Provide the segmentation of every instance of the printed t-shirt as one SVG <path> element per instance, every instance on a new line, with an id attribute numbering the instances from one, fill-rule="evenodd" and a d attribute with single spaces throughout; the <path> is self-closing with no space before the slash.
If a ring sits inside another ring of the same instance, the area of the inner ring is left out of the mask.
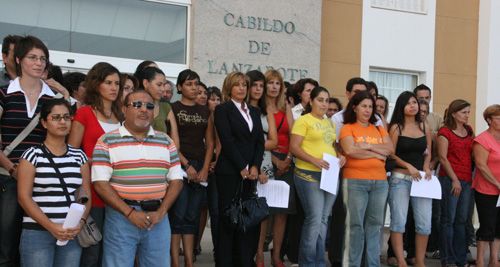
<path id="1" fill-rule="evenodd" d="M 335 128 L 332 122 L 328 119 L 318 119 L 309 113 L 298 118 L 294 123 L 292 130 L 292 134 L 298 135 L 304 137 L 301 147 L 308 154 L 316 158 L 323 158 L 323 153 L 332 154 L 330 155 L 336 156 L 333 144 L 335 141 Z M 297 158 L 296 161 L 296 166 L 301 169 L 313 171 L 320 171 L 320 169 L 311 163 L 302 160 Z"/>
<path id="2" fill-rule="evenodd" d="M 358 159 L 346 156 L 346 163 L 343 169 L 343 177 L 350 179 L 386 180 L 385 162 L 376 158 L 362 159 Z M 383 137 L 388 136 L 388 134 L 384 127 L 378 126 L 371 124 L 366 127 L 356 122 L 352 124 L 344 124 L 340 132 L 340 140 L 349 136 L 353 137 L 355 143 L 359 143 L 363 142 L 371 144 L 383 144 Z"/>

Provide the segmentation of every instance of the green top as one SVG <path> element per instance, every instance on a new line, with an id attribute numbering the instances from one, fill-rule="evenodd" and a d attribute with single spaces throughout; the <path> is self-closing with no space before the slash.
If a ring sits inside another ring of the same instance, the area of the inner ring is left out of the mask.
<path id="1" fill-rule="evenodd" d="M 153 129 L 159 131 L 167 133 L 168 130 L 166 120 L 167 122 L 167 116 L 170 111 L 171 111 L 171 107 L 169 103 L 165 102 L 160 102 L 159 106 L 160 106 L 159 112 L 157 116 L 154 119 L 152 125 Z"/>

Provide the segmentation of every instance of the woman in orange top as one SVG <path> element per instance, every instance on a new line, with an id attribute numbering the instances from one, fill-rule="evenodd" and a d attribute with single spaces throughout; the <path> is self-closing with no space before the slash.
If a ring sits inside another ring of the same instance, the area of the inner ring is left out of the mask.
<path id="1" fill-rule="evenodd" d="M 375 101 L 372 95 L 367 91 L 357 93 L 352 97 L 344 113 L 344 124 L 340 133 L 340 144 L 347 160 L 343 170 L 344 181 L 342 186 L 344 202 L 347 210 L 346 219 L 346 232 L 344 248 L 343 266 L 360 266 L 363 249 L 366 242 L 366 261 L 369 266 L 380 266 L 380 233 L 384 220 L 384 212 L 387 200 L 388 188 L 385 167 L 385 158 L 394 152 L 394 148 L 386 130 L 382 127 L 374 126 L 377 120 L 375 116 Z"/>

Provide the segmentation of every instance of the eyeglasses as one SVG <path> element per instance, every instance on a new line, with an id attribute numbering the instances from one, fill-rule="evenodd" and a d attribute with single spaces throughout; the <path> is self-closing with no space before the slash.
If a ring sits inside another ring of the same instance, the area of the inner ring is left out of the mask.
<path id="1" fill-rule="evenodd" d="M 62 120 L 67 121 L 71 121 L 73 118 L 74 117 L 67 113 L 65 114 L 55 114 L 51 115 L 51 120 L 54 121 L 60 122 Z"/>
<path id="2" fill-rule="evenodd" d="M 149 102 L 135 101 L 126 105 L 127 107 L 131 106 L 135 108 L 135 109 L 139 109 L 143 107 L 144 104 L 146 108 L 148 110 L 153 110 L 155 106 L 154 103 Z"/>
<path id="3" fill-rule="evenodd" d="M 39 62 L 43 63 L 47 63 L 47 58 L 43 56 L 39 57 L 35 55 L 29 55 L 25 57 L 26 58 L 30 61 L 33 62 L 41 61 Z"/>

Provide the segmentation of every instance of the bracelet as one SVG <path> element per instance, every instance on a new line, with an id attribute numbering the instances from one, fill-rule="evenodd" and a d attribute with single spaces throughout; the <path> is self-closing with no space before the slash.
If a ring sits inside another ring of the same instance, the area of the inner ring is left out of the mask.
<path id="1" fill-rule="evenodd" d="M 16 171 L 18 164 L 16 163 L 12 165 L 11 168 L 10 167 L 8 171 L 11 176 L 12 176 L 15 171 Z"/>
<path id="2" fill-rule="evenodd" d="M 128 219 L 129 217 L 132 213 L 132 212 L 136 210 L 135 209 L 131 207 L 131 208 L 127 215 L 126 216 Z"/>
<path id="3" fill-rule="evenodd" d="M 85 225 L 87 222 L 87 220 L 86 219 L 82 217 L 80 220 L 84 222 Z"/>
<path id="4" fill-rule="evenodd" d="M 292 156 L 291 155 L 287 155 L 287 157 L 285 158 L 292 159 Z"/>

